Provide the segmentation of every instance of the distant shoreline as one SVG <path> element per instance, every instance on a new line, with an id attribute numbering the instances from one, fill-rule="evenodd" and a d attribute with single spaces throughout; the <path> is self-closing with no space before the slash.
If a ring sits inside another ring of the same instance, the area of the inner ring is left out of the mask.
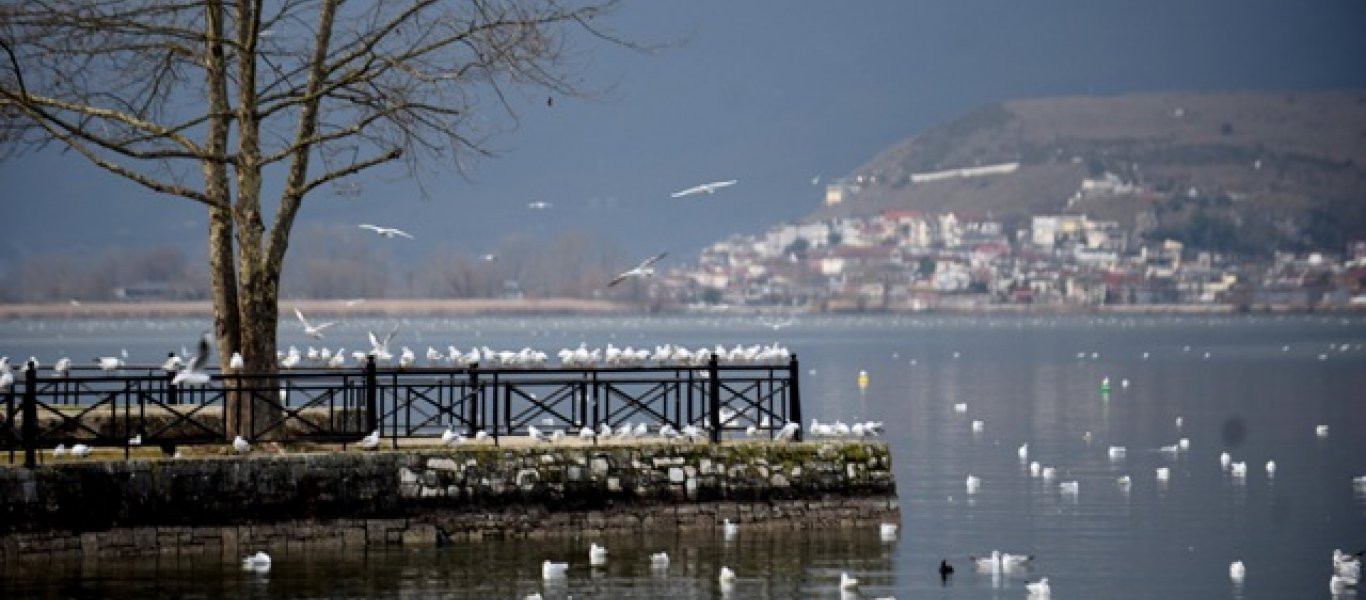
<path id="1" fill-rule="evenodd" d="M 430 316 L 495 314 L 605 314 L 634 312 L 633 306 L 608 301 L 569 299 L 368 299 L 364 300 L 288 300 L 280 302 L 280 312 L 282 320 L 295 306 L 310 316 L 346 315 L 351 316 L 421 315 Z M 166 301 L 162 302 L 100 302 L 25 304 L 0 304 L 0 319 L 33 318 L 130 318 L 153 317 L 209 317 L 212 313 L 211 301 Z"/>
<path id="2" fill-rule="evenodd" d="M 285 318 L 295 306 L 311 316 L 446 316 L 558 314 L 581 315 L 639 314 L 645 313 L 636 305 L 598 300 L 551 298 L 547 299 L 383 299 L 361 300 L 288 300 L 281 303 L 280 318 Z M 1211 314 L 1260 313 L 1361 312 L 1365 306 L 1321 306 L 1311 310 L 1301 306 L 1279 305 L 1255 305 L 1244 311 L 1231 304 L 1130 304 L 1090 306 L 1008 304 L 983 304 L 967 306 L 944 306 L 921 310 L 834 310 L 827 314 L 948 314 L 959 315 L 982 314 L 1060 315 L 1075 314 Z M 0 319 L 53 318 L 208 318 L 212 313 L 210 301 L 176 301 L 172 302 L 112 302 L 17 304 L 0 304 Z M 773 309 L 766 307 L 743 307 L 721 306 L 699 311 L 682 309 L 661 311 L 667 314 L 759 314 Z"/>

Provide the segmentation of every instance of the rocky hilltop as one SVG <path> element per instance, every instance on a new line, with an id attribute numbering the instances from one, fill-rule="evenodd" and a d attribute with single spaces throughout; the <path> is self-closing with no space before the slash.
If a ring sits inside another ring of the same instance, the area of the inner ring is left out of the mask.
<path id="1" fill-rule="evenodd" d="M 1009 230 L 1033 214 L 1079 213 L 1114 221 L 1143 235 L 1183 240 L 1190 247 L 1241 254 L 1265 254 L 1273 250 L 1341 249 L 1350 240 L 1366 239 L 1366 91 L 1304 93 L 1173 93 L 1018 100 L 982 107 L 889 148 L 835 186 L 818 217 L 863 216 L 893 209 L 989 215 L 1004 222 Z"/>

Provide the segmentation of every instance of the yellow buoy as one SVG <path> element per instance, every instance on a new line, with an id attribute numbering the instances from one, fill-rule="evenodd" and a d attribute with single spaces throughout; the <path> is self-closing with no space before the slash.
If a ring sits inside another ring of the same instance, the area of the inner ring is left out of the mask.
<path id="1" fill-rule="evenodd" d="M 860 370 L 858 377 L 858 385 L 861 390 L 867 388 L 869 384 L 869 376 L 865 370 Z"/>

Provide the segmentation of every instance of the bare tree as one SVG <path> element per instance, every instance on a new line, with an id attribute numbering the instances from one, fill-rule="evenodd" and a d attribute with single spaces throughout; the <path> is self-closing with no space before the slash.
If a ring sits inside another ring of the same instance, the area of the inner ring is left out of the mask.
<path id="1" fill-rule="evenodd" d="M 203 204 L 209 216 L 208 255 L 220 364 L 234 351 L 242 351 L 248 371 L 273 372 L 281 272 L 292 228 L 304 199 L 320 187 L 377 166 L 402 161 L 412 170 L 420 160 L 485 153 L 486 120 L 474 118 L 483 109 L 511 110 L 507 93 L 525 85 L 566 96 L 581 93 L 566 75 L 568 35 L 576 31 L 617 44 L 593 22 L 618 0 L 417 0 L 345 3 L 341 0 L 0 0 L 0 142 L 13 152 L 55 145 L 70 149 L 105 170 L 159 192 Z M 266 178 L 278 178 L 279 197 L 265 202 Z"/>

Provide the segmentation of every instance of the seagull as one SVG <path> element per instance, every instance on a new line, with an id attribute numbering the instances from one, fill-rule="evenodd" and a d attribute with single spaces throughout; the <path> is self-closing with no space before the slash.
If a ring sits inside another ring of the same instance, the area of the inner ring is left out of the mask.
<path id="1" fill-rule="evenodd" d="M 972 561 L 976 569 L 980 571 L 997 571 L 1000 567 L 1000 552 L 994 549 L 989 556 L 979 557 L 969 556 L 970 561 Z"/>
<path id="2" fill-rule="evenodd" d="M 669 566 L 670 560 L 666 552 L 662 552 L 650 554 L 651 567 L 657 569 L 665 569 Z"/>
<path id="3" fill-rule="evenodd" d="M 723 519 L 723 535 L 728 538 L 735 536 L 738 532 L 738 524 L 732 522 L 728 519 Z"/>
<path id="4" fill-rule="evenodd" d="M 634 277 L 648 278 L 654 276 L 655 271 L 652 265 L 666 256 L 668 252 L 662 252 L 643 261 L 637 266 L 614 277 L 606 286 L 611 287 L 629 278 Z"/>
<path id="5" fill-rule="evenodd" d="M 378 448 L 380 441 L 380 431 L 377 429 L 360 440 L 358 444 L 362 449 L 371 450 Z"/>
<path id="6" fill-rule="evenodd" d="M 1074 480 L 1070 481 L 1065 481 L 1060 483 L 1059 486 L 1060 492 L 1065 495 L 1076 495 L 1079 491 L 1079 483 Z"/>
<path id="7" fill-rule="evenodd" d="M 126 349 L 121 351 L 120 356 L 116 357 L 112 356 L 98 357 L 95 360 L 99 368 L 105 371 L 111 371 L 122 368 L 126 363 L 127 353 Z"/>
<path id="8" fill-rule="evenodd" d="M 961 402 L 953 405 L 953 411 L 960 413 L 965 413 L 967 410 L 967 404 Z"/>
<path id="9" fill-rule="evenodd" d="M 859 584 L 858 579 L 850 577 L 847 572 L 842 572 L 840 580 L 840 590 L 853 590 L 857 588 Z"/>
<path id="10" fill-rule="evenodd" d="M 251 447 L 250 443 L 240 435 L 237 435 L 234 439 L 232 446 L 235 452 L 240 453 L 246 453 L 250 451 Z"/>
<path id="11" fill-rule="evenodd" d="M 1320 438 L 1324 438 L 1328 437 L 1329 433 L 1329 425 L 1317 425 L 1315 431 L 1316 436 Z"/>
<path id="12" fill-rule="evenodd" d="M 1020 445 L 1017 451 L 1017 455 L 1021 461 L 1027 460 L 1028 456 L 1028 443 Z"/>
<path id="13" fill-rule="evenodd" d="M 229 361 L 229 368 L 235 370 L 240 370 L 244 368 L 244 359 L 240 352 L 233 352 Z"/>
<path id="14" fill-rule="evenodd" d="M 381 340 L 375 335 L 373 331 L 368 332 L 369 341 L 372 347 L 368 354 L 376 358 L 376 360 L 385 361 L 392 359 L 392 355 L 388 349 L 388 345 L 398 330 L 396 324 L 394 329 Z"/>
<path id="15" fill-rule="evenodd" d="M 53 456 L 54 458 L 66 456 L 68 454 L 68 450 L 64 444 L 58 444 L 53 451 Z"/>
<path id="16" fill-rule="evenodd" d="M 142 434 L 139 433 L 128 440 L 128 446 L 140 446 L 142 443 Z"/>
<path id="17" fill-rule="evenodd" d="M 182 367 L 184 363 L 182 358 L 178 356 L 173 352 L 171 352 L 163 363 L 161 368 L 165 371 L 172 372 L 177 371 Z"/>
<path id="18" fill-rule="evenodd" d="M 975 433 L 980 433 L 984 431 L 984 422 L 981 420 L 973 420 L 971 423 L 971 431 Z"/>
<path id="19" fill-rule="evenodd" d="M 1244 579 L 1246 571 L 1244 564 L 1241 560 L 1231 562 L 1229 569 L 1229 575 L 1232 580 L 1236 582 L 1240 582 Z"/>
<path id="20" fill-rule="evenodd" d="M 531 210 L 544 210 L 553 207 L 553 203 L 542 201 L 534 201 L 527 204 L 527 208 Z"/>
<path id="21" fill-rule="evenodd" d="M 397 236 L 401 236 L 410 239 L 416 239 L 412 235 L 397 228 L 383 227 L 367 224 L 360 224 L 359 228 L 370 230 L 383 237 L 391 239 Z"/>
<path id="22" fill-rule="evenodd" d="M 1358 583 L 1358 578 L 1333 574 L 1330 578 L 1330 593 L 1335 596 L 1347 595 L 1350 590 L 1356 590 Z"/>
<path id="23" fill-rule="evenodd" d="M 967 495 L 976 494 L 980 486 L 980 478 L 972 475 L 968 475 L 965 482 Z"/>
<path id="24" fill-rule="evenodd" d="M 441 440 L 442 444 L 450 445 L 456 442 L 460 437 L 450 426 L 441 434 Z"/>
<path id="25" fill-rule="evenodd" d="M 544 560 L 542 566 L 542 573 L 543 579 L 557 579 L 566 577 L 569 564 L 566 562 L 553 562 L 549 560 Z"/>
<path id="26" fill-rule="evenodd" d="M 728 567 L 722 565 L 719 575 L 719 581 L 723 584 L 730 584 L 734 582 L 736 578 L 736 575 L 734 571 Z"/>
<path id="27" fill-rule="evenodd" d="M 82 458 L 89 456 L 92 452 L 92 448 L 86 444 L 78 443 L 73 445 L 70 451 L 72 456 Z"/>
<path id="28" fill-rule="evenodd" d="M 1124 458 L 1127 453 L 1127 449 L 1123 446 L 1110 446 L 1108 449 L 1108 455 L 1111 460 L 1118 460 Z"/>
<path id="29" fill-rule="evenodd" d="M 671 197 L 676 198 L 688 196 L 701 193 L 714 194 L 717 190 L 737 184 L 739 180 L 725 180 L 706 183 L 672 193 Z"/>
<path id="30" fill-rule="evenodd" d="M 595 543 L 591 543 L 589 553 L 590 566 L 602 566 L 607 563 L 608 551 L 606 548 Z"/>
<path id="31" fill-rule="evenodd" d="M 898 531 L 898 525 L 894 523 L 880 523 L 880 537 L 885 541 L 890 541 L 895 539 Z"/>
<path id="32" fill-rule="evenodd" d="M 1000 555 L 1002 566 L 1007 569 L 1013 569 L 1025 567 L 1034 559 L 1034 555 L 1026 555 L 1006 553 Z"/>
<path id="33" fill-rule="evenodd" d="M 60 377 L 67 377 L 71 364 L 71 360 L 67 357 L 62 357 L 57 360 L 53 368 L 55 374 Z"/>
<path id="34" fill-rule="evenodd" d="M 209 342 L 209 334 L 205 333 L 201 337 L 198 344 L 196 355 L 190 358 L 173 378 L 171 384 L 175 386 L 204 386 L 211 380 L 209 374 L 198 370 L 205 364 L 210 351 Z"/>
<path id="35" fill-rule="evenodd" d="M 324 329 L 335 324 L 335 322 L 331 322 L 321 323 L 317 325 L 311 325 L 306 319 L 304 315 L 299 308 L 295 307 L 294 312 L 297 318 L 302 325 L 306 335 L 314 339 L 322 339 Z"/>
<path id="36" fill-rule="evenodd" d="M 1051 592 L 1047 577 L 1044 577 L 1035 582 L 1027 582 L 1026 586 L 1027 592 L 1027 596 L 1033 598 L 1045 598 L 1049 597 Z"/>
<path id="37" fill-rule="evenodd" d="M 243 559 L 242 565 L 244 570 L 250 570 L 259 572 L 269 570 L 272 563 L 271 557 L 263 551 L 258 550 L 255 554 L 249 555 Z"/>

